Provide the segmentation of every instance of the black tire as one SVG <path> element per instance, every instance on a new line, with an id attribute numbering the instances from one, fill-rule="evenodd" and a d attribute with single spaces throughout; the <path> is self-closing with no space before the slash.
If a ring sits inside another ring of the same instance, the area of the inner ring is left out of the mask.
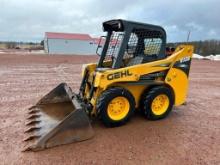
<path id="1" fill-rule="evenodd" d="M 144 109 L 145 101 L 146 96 L 149 91 L 153 88 L 155 87 L 153 86 L 149 86 L 151 87 L 146 88 L 142 94 L 140 98 L 138 112 L 142 115 L 146 114 L 145 113 L 143 109 Z"/>
<path id="2" fill-rule="evenodd" d="M 96 107 L 99 118 L 101 119 L 105 126 L 110 127 L 115 127 L 120 126 L 126 123 L 130 118 L 133 114 L 135 110 L 135 100 L 131 93 L 127 90 L 123 88 L 117 87 L 113 87 L 115 88 L 106 89 L 108 90 L 104 91 L 98 99 L 97 102 Z M 111 101 L 112 100 L 117 97 L 121 97 L 119 96 L 124 97 L 128 100 L 130 107 L 129 105 L 129 110 L 127 114 L 123 119 L 119 120 L 112 120 L 109 116 L 107 110 L 108 106 Z"/>
<path id="3" fill-rule="evenodd" d="M 147 119 L 152 120 L 157 120 L 162 119 L 168 116 L 168 115 L 171 111 L 173 107 L 174 102 L 174 98 L 172 90 L 170 88 L 163 86 L 157 86 L 150 89 L 150 91 L 146 93 L 143 101 L 144 107 L 142 108 L 143 112 Z M 169 101 L 168 107 L 164 113 L 160 114 L 159 115 L 154 113 L 151 107 L 152 107 L 152 103 L 155 98 L 160 95 L 166 95 L 168 97 Z"/>

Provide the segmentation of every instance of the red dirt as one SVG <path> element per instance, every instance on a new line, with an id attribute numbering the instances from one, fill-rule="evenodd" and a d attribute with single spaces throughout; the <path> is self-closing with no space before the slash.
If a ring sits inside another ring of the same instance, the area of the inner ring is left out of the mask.
<path id="1" fill-rule="evenodd" d="M 220 76 L 219 72 L 220 68 L 220 62 L 194 60 L 192 64 L 189 93 L 187 105 L 175 108 L 167 119 L 156 121 L 148 121 L 136 114 L 133 119 L 126 125 L 121 127 L 108 129 L 98 122 L 94 124 L 94 128 L 96 135 L 93 139 L 86 141 L 53 148 L 38 152 L 21 152 L 23 146 L 22 141 L 23 137 L 24 125 L 27 108 L 36 103 L 41 97 L 58 84 L 65 81 L 77 92 L 80 82 L 80 75 L 82 63 L 86 63 L 95 61 L 96 57 L 84 56 L 61 56 L 0 54 L 0 136 L 0 164 L 220 164 Z"/>

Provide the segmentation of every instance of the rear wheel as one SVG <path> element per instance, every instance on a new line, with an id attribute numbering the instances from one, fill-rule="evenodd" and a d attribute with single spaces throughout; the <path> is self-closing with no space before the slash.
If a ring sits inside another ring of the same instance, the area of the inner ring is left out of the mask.
<path id="1" fill-rule="evenodd" d="M 103 92 L 101 96 L 99 98 L 97 102 L 96 108 L 99 116 L 104 124 L 108 127 L 114 127 L 122 125 L 126 123 L 130 118 L 134 112 L 135 108 L 135 101 L 131 93 L 123 88 L 115 87 L 116 88 L 111 88 Z"/>
<path id="2" fill-rule="evenodd" d="M 172 109 L 174 102 L 174 97 L 172 91 L 167 87 L 162 86 L 158 86 L 151 89 L 145 96 L 143 102 L 143 112 L 147 119 L 152 120 L 156 120 L 164 118 L 169 114 Z"/>

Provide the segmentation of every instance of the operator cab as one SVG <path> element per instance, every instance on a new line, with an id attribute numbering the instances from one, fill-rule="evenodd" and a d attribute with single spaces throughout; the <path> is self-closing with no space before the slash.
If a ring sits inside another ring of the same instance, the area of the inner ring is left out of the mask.
<path id="1" fill-rule="evenodd" d="M 118 19 L 120 20 L 113 20 L 107 21 L 103 23 L 103 29 L 107 34 L 102 52 L 100 56 L 99 62 L 97 68 L 110 68 L 114 69 L 126 67 L 135 65 L 154 61 L 166 58 L 165 52 L 166 48 L 165 49 L 166 41 L 166 32 L 162 27 L 154 25 L 134 22 Z"/>

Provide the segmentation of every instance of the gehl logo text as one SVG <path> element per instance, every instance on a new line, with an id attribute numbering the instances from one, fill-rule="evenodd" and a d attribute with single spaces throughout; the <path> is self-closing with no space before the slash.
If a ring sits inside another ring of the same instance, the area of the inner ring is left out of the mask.
<path id="1" fill-rule="evenodd" d="M 107 79 L 110 80 L 117 79 L 129 76 L 132 76 L 132 73 L 129 72 L 129 70 L 124 70 L 126 71 L 117 72 L 107 75 Z"/>

